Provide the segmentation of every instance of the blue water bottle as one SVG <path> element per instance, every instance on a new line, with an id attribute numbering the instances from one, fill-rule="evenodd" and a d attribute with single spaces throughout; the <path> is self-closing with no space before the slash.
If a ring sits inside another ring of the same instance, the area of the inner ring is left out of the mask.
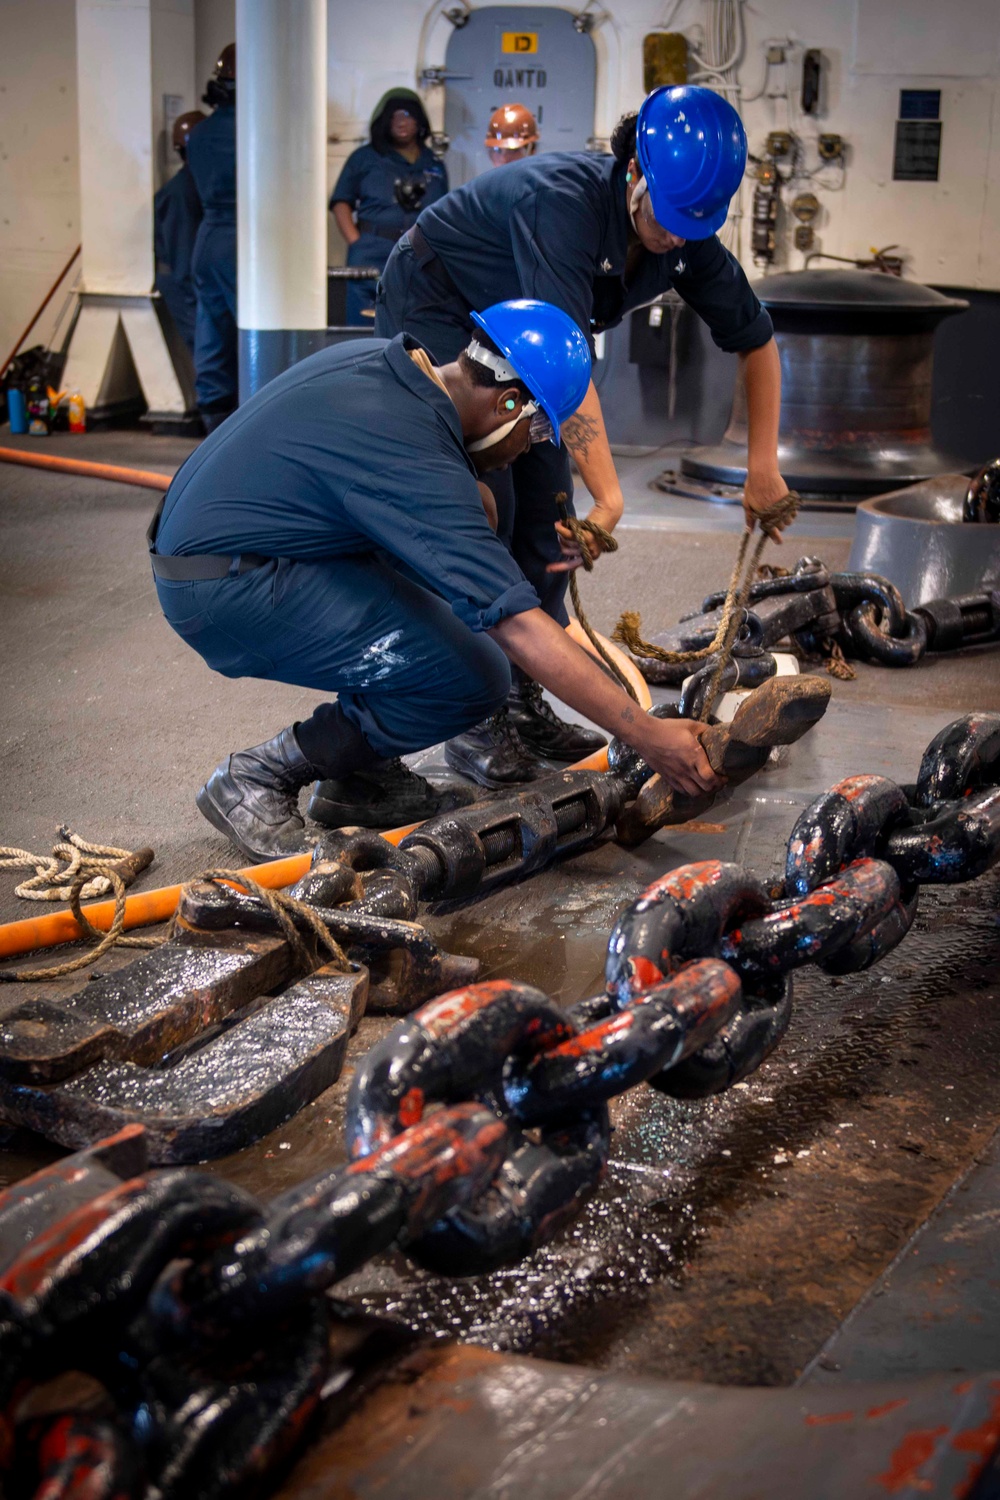
<path id="1" fill-rule="evenodd" d="M 25 434 L 28 429 L 26 404 L 24 394 L 20 389 L 10 388 L 7 392 L 7 401 L 10 431 L 12 435 Z"/>

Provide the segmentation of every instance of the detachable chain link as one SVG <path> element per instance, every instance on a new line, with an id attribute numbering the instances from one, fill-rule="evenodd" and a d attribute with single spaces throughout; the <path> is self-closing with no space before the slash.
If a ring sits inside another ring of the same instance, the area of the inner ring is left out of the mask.
<path id="1" fill-rule="evenodd" d="M 626 629 L 623 639 L 647 681 L 678 685 L 691 674 L 682 702 L 685 715 L 695 715 L 714 671 L 720 669 L 720 686 L 752 685 L 776 670 L 771 651 L 790 648 L 807 659 L 822 659 L 829 674 L 848 680 L 856 675 L 847 658 L 857 658 L 892 667 L 912 667 L 927 653 L 942 653 L 1000 640 L 1000 590 L 929 600 L 907 609 L 898 589 L 886 578 L 869 572 L 830 573 L 818 558 L 804 557 L 790 571 L 763 564 L 746 594 L 744 611 L 729 663 L 720 657 L 718 637 L 727 596 L 717 592 L 703 599 L 700 610 L 683 616 L 678 624 L 645 643 Z M 701 669 L 693 669 L 691 663 L 707 657 Z"/>

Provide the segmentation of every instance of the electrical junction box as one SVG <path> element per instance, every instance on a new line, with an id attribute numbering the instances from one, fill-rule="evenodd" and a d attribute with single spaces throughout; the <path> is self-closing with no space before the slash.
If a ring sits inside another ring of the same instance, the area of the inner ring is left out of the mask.
<path id="1" fill-rule="evenodd" d="M 802 68 L 801 102 L 803 113 L 813 114 L 819 111 L 822 68 L 822 55 L 817 49 L 809 49 L 804 54 Z"/>
<path id="2" fill-rule="evenodd" d="M 686 84 L 688 75 L 688 42 L 684 34 L 672 32 L 652 32 L 643 38 L 643 84 L 645 94 L 660 86 L 676 86 Z"/>
<path id="3" fill-rule="evenodd" d="M 796 196 L 792 202 L 791 209 L 794 217 L 803 224 L 810 224 L 817 217 L 821 205 L 816 195 L 810 192 L 805 192 Z"/>

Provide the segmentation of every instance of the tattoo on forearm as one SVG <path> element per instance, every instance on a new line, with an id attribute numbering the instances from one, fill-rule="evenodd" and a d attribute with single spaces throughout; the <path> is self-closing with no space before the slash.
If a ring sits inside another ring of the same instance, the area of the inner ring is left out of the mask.
<path id="1" fill-rule="evenodd" d="M 598 420 L 579 413 L 563 423 L 561 429 L 563 438 L 578 460 L 587 461 L 591 445 L 597 440 L 600 430 Z"/>
<path id="2" fill-rule="evenodd" d="M 627 723 L 634 723 L 636 715 L 632 707 L 628 706 L 621 711 L 621 719 Z"/>

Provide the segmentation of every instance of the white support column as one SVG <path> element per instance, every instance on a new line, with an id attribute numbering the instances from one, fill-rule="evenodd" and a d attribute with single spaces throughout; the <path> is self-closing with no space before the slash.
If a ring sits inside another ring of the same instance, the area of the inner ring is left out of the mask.
<path id="1" fill-rule="evenodd" d="M 151 418 L 180 419 L 193 403 L 188 360 L 173 361 L 155 313 L 152 202 L 166 160 L 163 137 L 168 115 L 194 106 L 194 0 L 76 0 L 82 251 L 81 308 L 63 379 L 68 388 L 80 390 L 90 410 L 125 408 L 145 398 Z M 132 358 L 122 358 L 122 339 Z"/>
<path id="2" fill-rule="evenodd" d="M 244 400 L 274 376 L 325 344 L 327 286 L 326 127 L 327 0 L 237 0 L 237 181 L 240 396 Z"/>

